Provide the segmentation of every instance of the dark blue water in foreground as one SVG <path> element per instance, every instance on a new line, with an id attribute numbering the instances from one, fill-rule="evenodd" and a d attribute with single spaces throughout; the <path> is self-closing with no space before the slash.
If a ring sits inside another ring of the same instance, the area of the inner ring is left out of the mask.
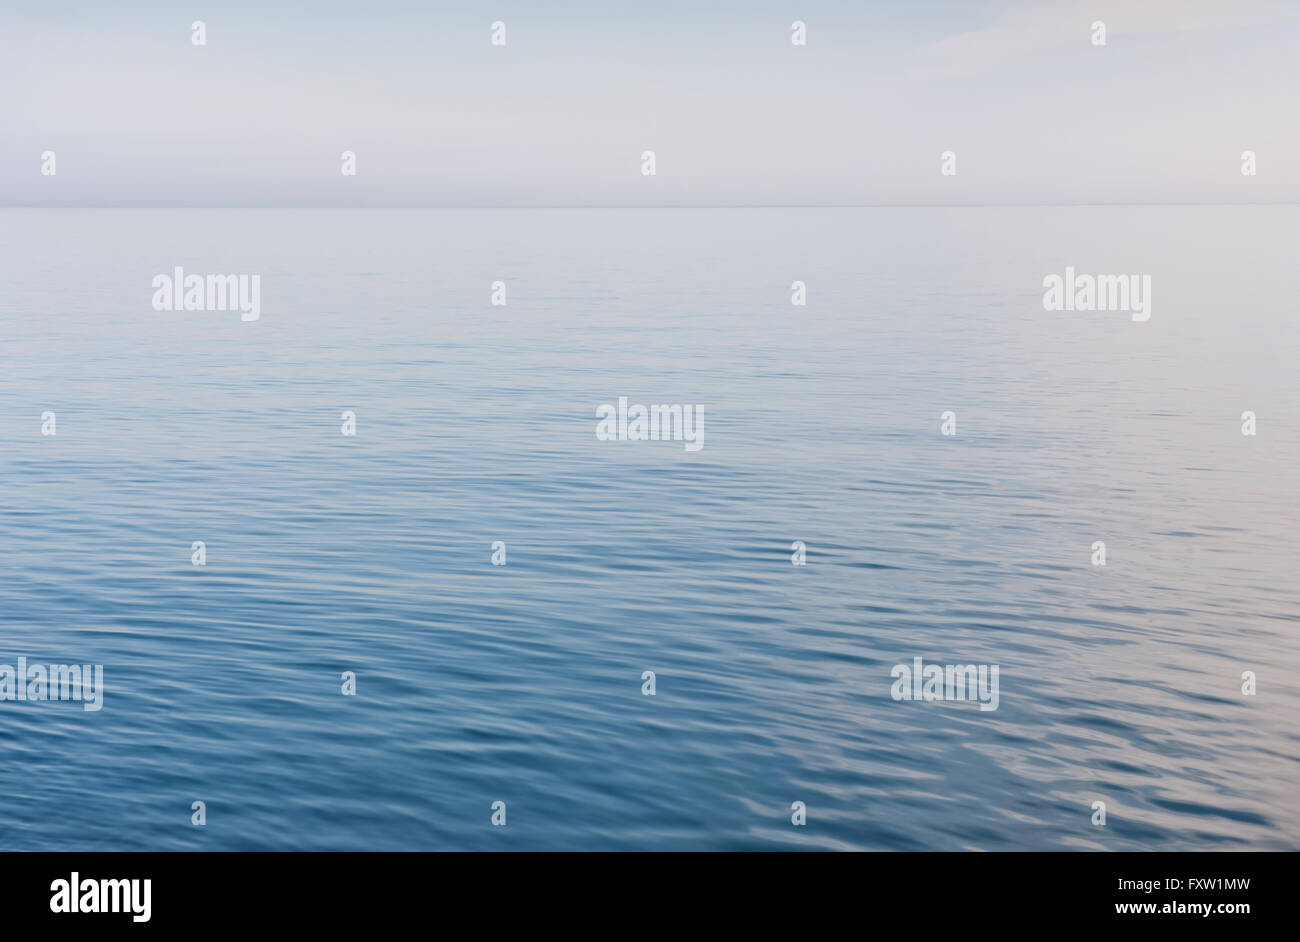
<path id="1" fill-rule="evenodd" d="M 1300 471 L 1300 271 L 1292 260 L 1300 208 L 1152 208 L 630 211 L 3 211 L 0 224 L 0 662 L 103 663 L 107 690 L 99 713 L 72 703 L 0 702 L 0 849 L 1231 849 L 1300 847 L 1300 589 L 1297 578 Z M 1065 269 L 1153 275 L 1152 317 L 1043 311 L 1041 279 Z M 918 656 L 937 663 L 1000 664 L 1000 708 L 892 700 L 890 668 Z M 263 316 L 152 310 L 150 279 L 180 264 L 193 273 L 260 273 Z M 619 400 L 703 405 L 705 444 L 597 441 L 595 407 Z M 1257 671 L 1259 695 L 1241 696 L 1241 671 Z M 1240 435 L 1241 411 L 1259 414 L 1257 437 Z M 790 306 L 793 280 L 808 282 L 808 306 Z M 938 434 L 942 411 L 957 412 L 957 437 Z M 488 304 L 494 280 L 507 282 L 508 306 Z M 807 566 L 790 565 L 791 541 L 807 542 Z M 1090 565 L 1092 541 L 1107 542 L 1108 566 Z M 340 696 L 341 672 L 356 672 L 358 696 Z M 192 541 L 207 542 L 207 567 L 190 565 Z M 190 825 L 192 801 L 207 802 L 207 827 Z M 356 411 L 357 436 L 340 435 L 341 411 Z M 808 826 L 791 826 L 791 802 L 807 803 Z M 507 827 L 490 825 L 492 802 L 507 802 Z M 506 541 L 508 566 L 490 565 L 494 540 Z M 57 436 L 39 434 L 45 410 L 57 412 Z M 1107 827 L 1090 824 L 1095 800 L 1107 802 Z M 657 672 L 657 696 L 641 695 L 644 670 Z"/>

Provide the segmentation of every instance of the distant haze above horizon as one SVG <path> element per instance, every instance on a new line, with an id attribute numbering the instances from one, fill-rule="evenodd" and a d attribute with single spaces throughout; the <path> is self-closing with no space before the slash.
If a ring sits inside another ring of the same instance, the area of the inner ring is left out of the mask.
<path id="1" fill-rule="evenodd" d="M 181 7 L 162 2 L 49 4 L 16 0 L 0 12 L 0 206 L 573 206 L 1244 202 L 1300 202 L 1300 4 L 1293 0 L 969 2 L 931 0 L 855 8 L 822 0 L 633 4 L 496 2 L 490 5 L 402 2 L 322 3 L 285 9 L 248 1 Z M 791 44 L 791 23 L 806 22 L 807 45 Z M 339 172 L 344 150 L 356 153 L 356 176 Z M 1257 176 L 1240 172 L 1246 149 L 1257 154 Z M 643 177 L 641 155 L 654 150 L 657 174 Z M 955 153 L 956 176 L 939 173 L 944 151 Z M 191 44 L 193 21 L 205 22 L 206 46 Z M 57 174 L 42 175 L 42 153 L 56 153 Z M 495 21 L 505 23 L 505 46 L 489 42 Z M 1106 46 L 1091 42 L 1096 20 L 1106 24 Z"/>

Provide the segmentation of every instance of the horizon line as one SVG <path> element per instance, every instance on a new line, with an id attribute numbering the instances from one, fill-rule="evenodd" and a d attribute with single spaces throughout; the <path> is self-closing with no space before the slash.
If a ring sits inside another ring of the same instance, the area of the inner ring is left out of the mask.
<path id="1" fill-rule="evenodd" d="M 527 210 L 720 209 L 855 209 L 878 208 L 991 208 L 1161 206 L 1291 206 L 1300 205 L 1298 200 L 1245 202 L 1195 201 L 1051 202 L 921 203 L 803 204 L 787 203 L 731 204 L 513 204 L 422 204 L 400 205 L 314 204 L 253 204 L 249 205 L 185 204 L 154 205 L 116 204 L 54 205 L 0 203 L 0 210 L 90 210 L 94 209 L 125 210 L 223 209 L 228 210 L 279 209 L 308 210 Z"/>

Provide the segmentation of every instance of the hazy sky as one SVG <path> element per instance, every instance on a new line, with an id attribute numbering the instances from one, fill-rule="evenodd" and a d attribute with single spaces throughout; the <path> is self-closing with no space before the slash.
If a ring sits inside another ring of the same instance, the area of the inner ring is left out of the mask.
<path id="1" fill-rule="evenodd" d="M 0 10 L 0 205 L 386 205 L 682 205 L 1105 202 L 1271 202 L 1300 200 L 1300 3 L 1295 0 L 896 0 L 890 3 L 746 0 L 384 2 L 72 2 L 5 0 Z M 1240 154 L 1249 148 L 1258 154 L 1258 176 L 1241 176 Z M 940 153 L 956 151 L 958 176 L 940 176 Z M 658 176 L 641 176 L 640 154 L 656 151 Z M 357 153 L 357 177 L 339 173 L 343 150 Z M 792 21 L 807 22 L 807 47 L 790 43 Z M 489 44 L 492 21 L 506 22 L 507 46 Z M 190 23 L 206 22 L 207 46 L 192 46 Z M 39 173 L 44 150 L 57 153 L 57 176 Z M 1107 46 L 1091 44 L 1091 23 L 1106 22 Z"/>

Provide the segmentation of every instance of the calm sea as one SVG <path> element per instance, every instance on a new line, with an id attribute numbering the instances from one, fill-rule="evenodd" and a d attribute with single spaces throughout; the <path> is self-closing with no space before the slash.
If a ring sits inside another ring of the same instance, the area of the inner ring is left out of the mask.
<path id="1" fill-rule="evenodd" d="M 1300 849 L 1300 267 L 1294 262 L 1300 207 L 1168 207 L 740 210 L 4 210 L 0 227 L 0 663 L 104 664 L 103 710 L 68 703 L 0 702 L 0 850 L 209 849 Z M 179 266 L 188 273 L 261 275 L 261 320 L 243 324 L 237 312 L 155 312 L 150 280 Z M 890 668 L 919 656 L 932 663 L 999 665 L 1000 705 L 894 701 Z M 1043 311 L 1043 277 L 1076 271 L 1152 275 L 1151 315 Z M 705 443 L 597 441 L 595 408 L 619 400 L 702 405 Z M 807 306 L 791 305 L 793 281 L 807 283 Z M 356 697 L 340 695 L 343 672 L 356 672 Z M 492 282 L 505 282 L 508 304 L 490 305 Z M 790 564 L 794 540 L 807 543 L 807 565 Z M 191 565 L 192 542 L 205 541 L 207 566 Z M 956 413 L 956 436 L 940 435 L 942 412 Z M 495 801 L 507 803 L 507 827 L 490 823 Z M 356 413 L 356 436 L 340 434 L 343 411 Z M 1257 413 L 1258 435 L 1240 433 L 1246 410 Z M 496 540 L 507 544 L 507 566 L 490 564 Z M 806 803 L 807 826 L 791 825 L 794 801 Z M 656 672 L 656 696 L 642 695 L 642 672 Z M 1106 802 L 1107 826 L 1093 826 L 1093 802 Z M 1241 694 L 1246 670 L 1257 672 L 1257 695 Z M 45 411 L 56 413 L 57 435 L 40 434 Z M 206 802 L 207 826 L 190 824 L 197 800 Z M 1090 563 L 1097 540 L 1107 544 L 1107 566 Z"/>

